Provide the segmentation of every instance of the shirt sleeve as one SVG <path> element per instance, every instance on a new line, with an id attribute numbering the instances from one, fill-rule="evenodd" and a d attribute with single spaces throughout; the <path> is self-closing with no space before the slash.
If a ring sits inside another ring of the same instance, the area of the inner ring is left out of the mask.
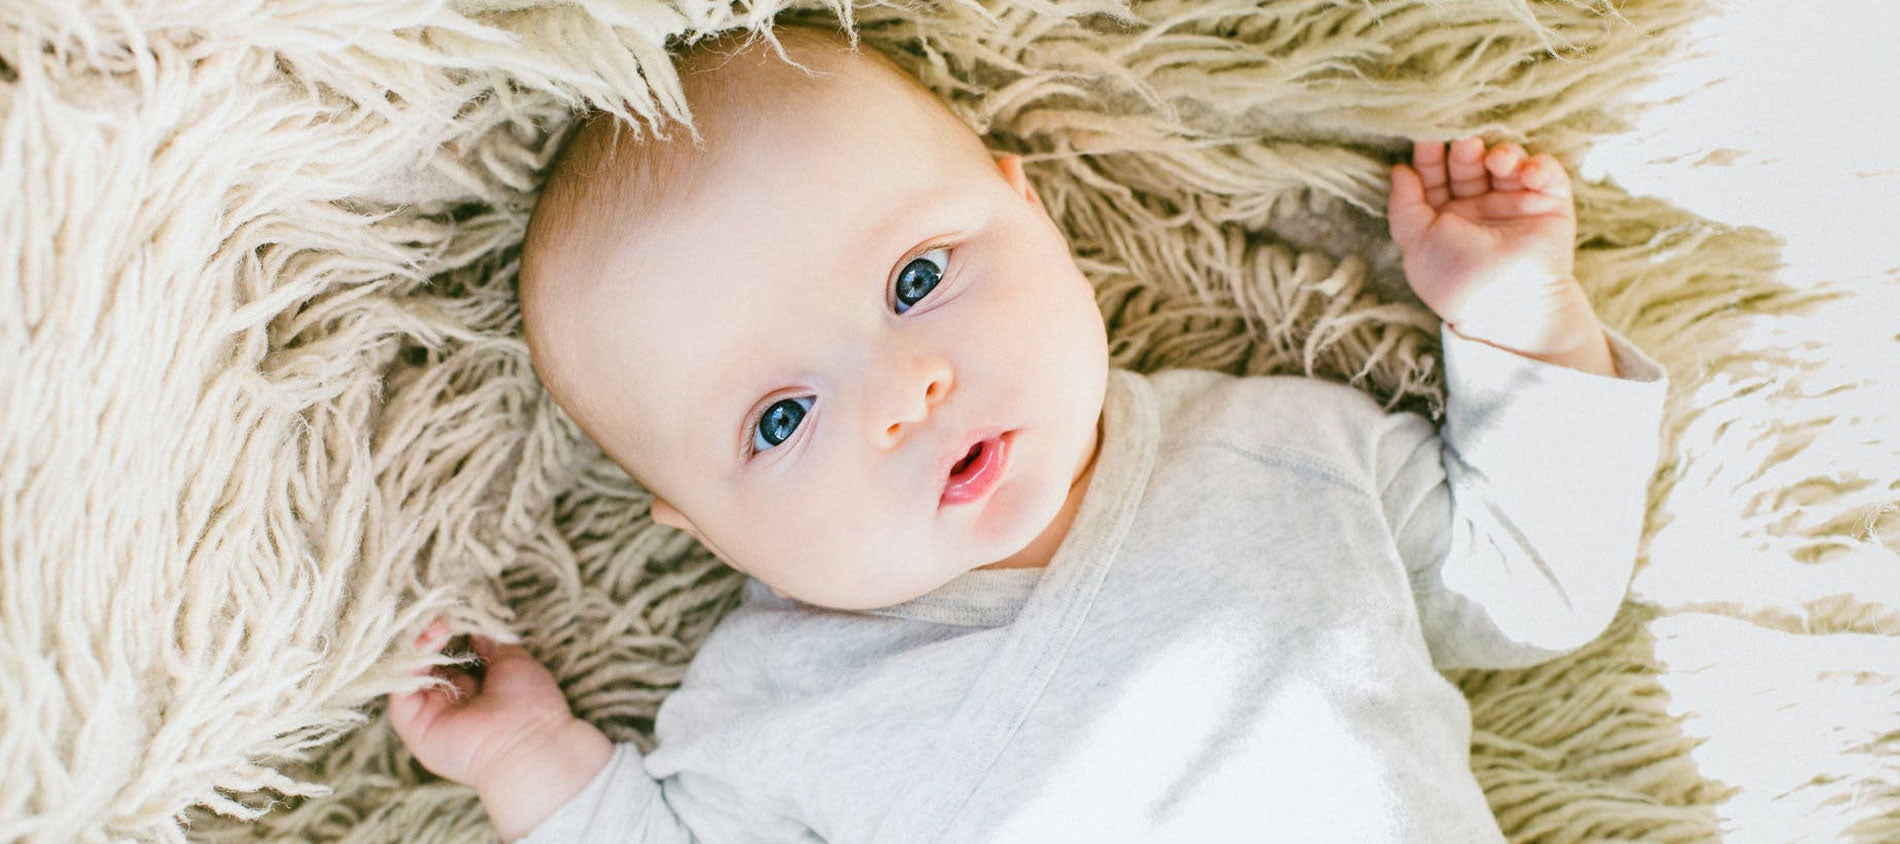
<path id="1" fill-rule="evenodd" d="M 693 837 L 665 800 L 659 784 L 645 772 L 641 752 L 631 743 L 616 743 L 610 760 L 583 790 L 520 840 L 517 844 L 620 844 L 624 842 L 692 842 Z"/>
<path id="2" fill-rule="evenodd" d="M 1587 643 L 1609 625 L 1626 592 L 1642 531 L 1649 480 L 1656 466 L 1666 379 L 1661 367 L 1622 337 L 1609 334 L 1618 377 L 1600 376 L 1529 359 L 1458 335 L 1443 329 L 1447 385 L 1446 417 L 1439 431 L 1419 417 L 1393 416 L 1376 441 L 1380 496 L 1408 573 L 1434 663 L 1439 667 L 1521 667 L 1549 659 Z"/>

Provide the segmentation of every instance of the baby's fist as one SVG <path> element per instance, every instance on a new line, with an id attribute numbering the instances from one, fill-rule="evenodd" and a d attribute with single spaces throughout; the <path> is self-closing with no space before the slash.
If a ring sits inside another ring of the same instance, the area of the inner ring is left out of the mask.
<path id="1" fill-rule="evenodd" d="M 426 769 L 445 778 L 476 786 L 485 771 L 505 765 L 510 757 L 533 749 L 573 720 L 570 708 L 550 673 L 521 646 L 496 643 L 479 637 L 469 637 L 482 666 L 480 678 L 458 669 L 440 669 L 452 687 L 431 687 L 405 694 L 393 694 L 388 697 L 387 716 L 394 731 Z M 430 653 L 441 649 L 450 637 L 439 619 L 419 636 L 415 645 Z"/>
<path id="2" fill-rule="evenodd" d="M 1418 297 L 1460 334 L 1533 357 L 1560 355 L 1592 342 L 1601 343 L 1602 329 L 1573 275 L 1576 223 L 1569 176 L 1560 163 L 1547 153 L 1529 157 L 1517 143 L 1501 143 L 1487 151 L 1482 140 L 1474 135 L 1451 143 L 1416 141 L 1412 166 L 1394 165 L 1388 215 L 1391 234 L 1401 250 L 1407 280 Z"/>
<path id="3" fill-rule="evenodd" d="M 484 666 L 479 678 L 451 671 L 452 690 L 435 687 L 388 697 L 388 718 L 394 730 L 424 766 L 438 775 L 473 786 L 502 840 L 512 841 L 528 833 L 576 795 L 606 766 L 614 750 L 600 730 L 574 716 L 551 674 L 522 648 L 474 637 L 470 641 Z M 437 620 L 417 639 L 417 646 L 431 653 L 440 649 L 448 638 L 445 626 Z"/>

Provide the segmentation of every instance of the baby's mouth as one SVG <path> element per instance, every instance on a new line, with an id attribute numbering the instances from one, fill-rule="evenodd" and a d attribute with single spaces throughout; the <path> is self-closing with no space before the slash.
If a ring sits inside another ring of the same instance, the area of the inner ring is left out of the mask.
<path id="1" fill-rule="evenodd" d="M 969 453 L 952 467 L 951 475 L 952 481 L 958 475 L 963 473 L 977 458 L 981 453 L 983 449 L 983 443 L 979 442 L 972 446 Z"/>
<path id="2" fill-rule="evenodd" d="M 977 441 L 966 454 L 951 466 L 940 501 L 946 505 L 963 503 L 980 499 L 993 489 L 1005 471 L 1010 443 L 1005 434 Z"/>

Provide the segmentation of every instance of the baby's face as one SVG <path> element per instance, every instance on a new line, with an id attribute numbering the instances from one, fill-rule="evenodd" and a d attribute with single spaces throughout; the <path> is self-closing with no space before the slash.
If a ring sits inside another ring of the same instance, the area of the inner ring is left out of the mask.
<path id="1" fill-rule="evenodd" d="M 847 610 L 886 606 L 916 597 L 975 567 L 1044 562 L 1009 558 L 1067 524 L 1058 518 L 1093 459 L 1106 379 L 1106 338 L 1092 291 L 1012 157 L 995 164 L 970 137 L 960 144 L 874 85 L 851 85 L 790 117 L 751 127 L 715 157 L 688 196 L 654 213 L 610 247 L 606 273 L 570 316 L 587 345 L 589 403 L 604 410 L 595 436 L 639 430 L 638 470 L 659 497 L 654 518 L 689 529 L 726 562 L 794 599 Z"/>

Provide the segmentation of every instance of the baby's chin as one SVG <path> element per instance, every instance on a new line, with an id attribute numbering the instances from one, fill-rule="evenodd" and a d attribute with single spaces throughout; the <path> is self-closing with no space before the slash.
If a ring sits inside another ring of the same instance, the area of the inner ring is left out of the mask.
<path id="1" fill-rule="evenodd" d="M 993 524 L 975 526 L 983 530 L 977 539 L 982 551 L 974 556 L 975 564 L 965 569 L 1031 568 L 1046 565 L 1065 534 L 1068 526 L 1054 524 L 1065 506 L 1070 486 L 1052 483 L 1040 490 L 1013 488 L 1000 489 L 990 511 L 983 515 L 996 517 Z"/>
<path id="2" fill-rule="evenodd" d="M 944 577 L 931 582 L 908 584 L 902 588 L 892 588 L 874 592 L 851 590 L 820 590 L 801 594 L 802 590 L 785 590 L 774 587 L 773 592 L 783 597 L 790 597 L 813 606 L 843 611 L 865 611 L 885 608 L 902 604 L 928 594 L 946 584 L 955 577 Z"/>

